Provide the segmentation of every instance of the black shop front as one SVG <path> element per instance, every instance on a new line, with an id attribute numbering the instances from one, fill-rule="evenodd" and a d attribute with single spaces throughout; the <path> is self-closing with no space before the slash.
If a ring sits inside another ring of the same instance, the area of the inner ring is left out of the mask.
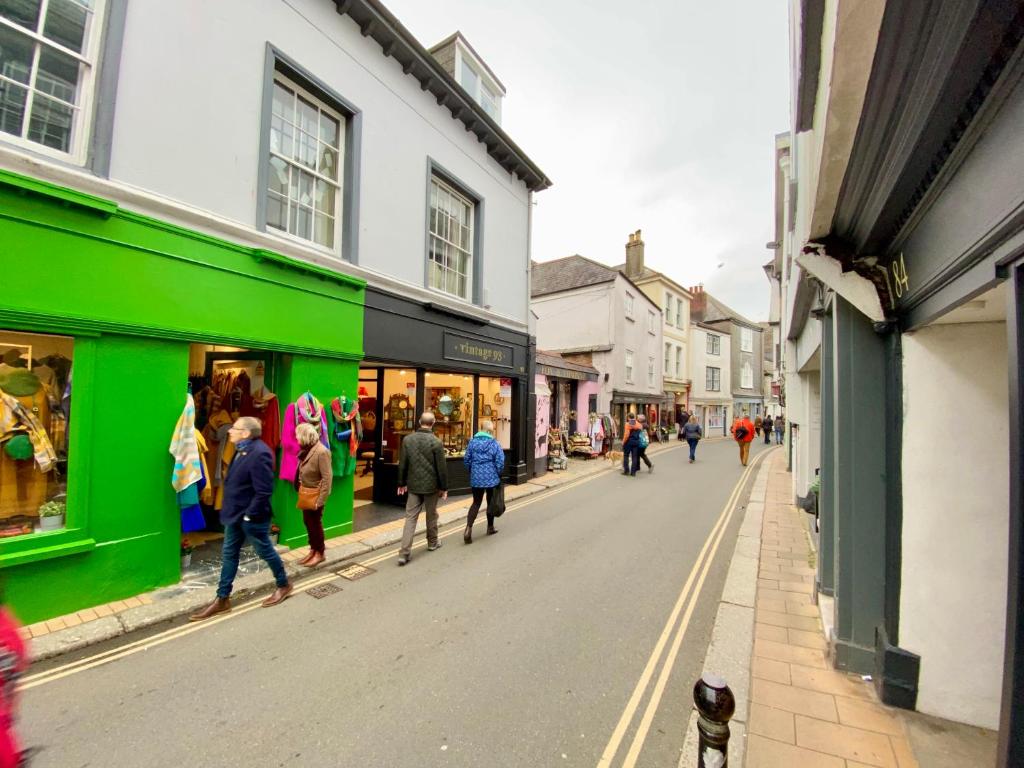
<path id="1" fill-rule="evenodd" d="M 359 376 L 359 404 L 363 436 L 359 445 L 354 504 L 404 504 L 404 497 L 397 496 L 398 464 L 403 439 L 416 430 L 420 413 L 430 410 L 436 417 L 434 433 L 442 442 L 446 452 L 450 494 L 470 492 L 469 476 L 463 462 L 466 445 L 484 421 L 490 421 L 506 456 L 505 481 L 514 484 L 527 481 L 527 417 L 529 354 L 529 336 L 491 324 L 485 320 L 440 304 L 416 302 L 378 289 L 367 289 L 364 335 L 364 357 Z"/>

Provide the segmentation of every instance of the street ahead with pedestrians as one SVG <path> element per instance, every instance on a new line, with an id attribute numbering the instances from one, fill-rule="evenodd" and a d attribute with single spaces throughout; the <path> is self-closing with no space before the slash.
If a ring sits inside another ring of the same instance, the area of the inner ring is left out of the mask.
<path id="1" fill-rule="evenodd" d="M 440 529 L 444 548 L 428 553 L 420 535 L 409 566 L 396 568 L 396 548 L 368 554 L 360 562 L 372 570 L 356 581 L 317 571 L 281 606 L 263 610 L 258 601 L 236 603 L 232 612 L 202 623 L 161 628 L 37 665 L 25 679 L 21 726 L 26 745 L 37 748 L 35 768 L 76 766 L 285 765 L 322 766 L 676 766 L 685 737 L 694 681 L 700 672 L 745 500 L 745 490 L 768 446 L 753 444 L 749 470 L 740 466 L 732 440 L 704 441 L 693 465 L 683 444 L 651 455 L 655 471 L 630 477 L 610 472 L 515 503 L 496 523 L 501 535 L 481 536 L 466 547 L 461 523 Z"/>

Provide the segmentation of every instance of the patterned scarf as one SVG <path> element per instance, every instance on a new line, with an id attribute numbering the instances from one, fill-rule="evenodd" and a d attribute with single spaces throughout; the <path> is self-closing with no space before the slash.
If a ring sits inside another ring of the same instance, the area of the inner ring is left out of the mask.
<path id="1" fill-rule="evenodd" d="M 195 435 L 195 406 L 193 396 L 188 393 L 185 407 L 176 425 L 168 451 L 174 456 L 175 462 L 171 479 L 172 485 L 177 493 L 202 480 L 202 473 L 198 445 Z"/>
<path id="2" fill-rule="evenodd" d="M 41 472 L 46 472 L 52 469 L 57 459 L 56 453 L 46 432 L 34 414 L 30 411 L 18 400 L 12 396 L 0 390 L 0 437 L 6 438 L 17 432 L 26 432 L 33 447 L 35 463 Z"/>
<path id="3" fill-rule="evenodd" d="M 323 415 L 323 406 L 319 400 L 310 392 L 306 392 L 295 402 L 297 416 L 303 421 L 314 425 L 320 432 L 320 426 Z"/>

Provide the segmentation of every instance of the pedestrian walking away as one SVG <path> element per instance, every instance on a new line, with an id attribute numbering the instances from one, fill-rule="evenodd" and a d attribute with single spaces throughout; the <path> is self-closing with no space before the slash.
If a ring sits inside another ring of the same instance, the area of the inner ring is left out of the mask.
<path id="1" fill-rule="evenodd" d="M 424 411 L 419 420 L 419 429 L 405 438 L 401 444 L 398 478 L 398 495 L 407 494 L 405 522 L 398 561 L 400 567 L 410 562 L 413 540 L 420 512 L 426 510 L 427 551 L 434 551 L 442 546 L 438 536 L 438 521 L 437 504 L 440 499 L 446 499 L 448 484 L 446 459 L 442 443 L 432 432 L 435 421 L 434 413 Z"/>
<path id="2" fill-rule="evenodd" d="M 690 416 L 685 409 L 681 409 L 676 419 L 677 427 L 677 440 L 682 441 L 685 439 L 683 433 L 686 425 L 689 421 Z"/>
<path id="3" fill-rule="evenodd" d="M 682 427 L 682 432 L 689 447 L 689 463 L 695 463 L 696 451 L 699 441 L 702 437 L 702 427 L 698 422 L 696 416 L 690 416 L 688 422 Z"/>
<path id="4" fill-rule="evenodd" d="M 641 428 L 635 414 L 629 412 L 624 430 L 623 441 L 623 475 L 635 476 L 639 466 L 639 435 Z"/>
<path id="5" fill-rule="evenodd" d="M 773 420 L 770 415 L 766 415 L 763 421 L 762 427 L 763 429 L 764 444 L 769 445 L 771 444 L 771 438 L 773 430 Z"/>
<path id="6" fill-rule="evenodd" d="M 647 467 L 649 473 L 653 472 L 653 465 L 646 453 L 647 448 L 650 443 L 650 432 L 648 428 L 648 424 L 645 416 L 640 415 L 636 418 L 640 426 L 640 431 L 637 456 Z M 639 462 L 636 467 L 639 468 Z"/>
<path id="7" fill-rule="evenodd" d="M 496 493 L 501 483 L 501 474 L 504 468 L 505 458 L 504 451 L 494 437 L 494 423 L 488 420 L 480 422 L 480 430 L 470 441 L 465 452 L 464 463 L 469 470 L 473 501 L 468 511 L 466 527 L 464 533 L 464 544 L 472 544 L 472 529 L 481 505 L 486 495 L 487 535 L 492 535 L 498 532 L 494 525 L 495 516 L 493 513 Z"/>
<path id="8" fill-rule="evenodd" d="M 754 426 L 746 412 L 742 416 L 735 421 L 731 429 L 733 436 L 739 447 L 739 455 L 742 466 L 747 466 L 750 448 L 750 444 L 755 435 Z"/>
<path id="9" fill-rule="evenodd" d="M 759 415 L 754 418 L 754 428 L 756 436 L 760 436 L 763 424 L 763 418 Z"/>
<path id="10" fill-rule="evenodd" d="M 785 422 L 785 418 L 781 415 L 774 421 L 774 426 L 776 438 L 776 444 L 780 445 L 784 442 Z"/>
<path id="11" fill-rule="evenodd" d="M 325 536 L 323 526 L 323 513 L 326 502 L 331 492 L 333 475 L 330 452 L 321 441 L 321 436 L 316 427 L 309 423 L 301 423 L 296 428 L 296 438 L 300 446 L 299 463 L 294 484 L 299 493 L 298 508 L 302 510 L 304 523 L 307 531 L 310 551 L 298 564 L 311 568 L 316 567 L 325 560 Z"/>
<path id="12" fill-rule="evenodd" d="M 269 538 L 272 512 L 270 499 L 273 490 L 274 472 L 274 458 L 271 449 L 260 439 L 262 426 L 259 419 L 252 417 L 241 417 L 234 422 L 227 435 L 235 450 L 223 487 L 223 504 L 219 516 L 224 529 L 221 573 L 215 600 L 202 610 L 190 617 L 190 621 L 200 621 L 230 610 L 230 596 L 239 565 L 239 555 L 244 542 L 248 538 L 259 556 L 268 564 L 275 578 L 277 589 L 262 604 L 265 608 L 281 603 L 290 595 L 293 589 L 281 560 Z"/>

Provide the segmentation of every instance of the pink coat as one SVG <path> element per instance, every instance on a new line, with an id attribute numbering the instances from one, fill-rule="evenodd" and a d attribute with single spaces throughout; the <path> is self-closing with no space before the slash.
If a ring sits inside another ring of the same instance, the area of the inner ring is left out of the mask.
<path id="1" fill-rule="evenodd" d="M 296 407 L 294 402 L 287 406 L 281 437 L 281 445 L 282 451 L 279 478 L 294 483 L 298 469 L 300 446 L 296 437 Z M 326 413 L 326 407 L 321 411 L 321 421 L 320 432 L 322 444 L 329 449 Z"/>

